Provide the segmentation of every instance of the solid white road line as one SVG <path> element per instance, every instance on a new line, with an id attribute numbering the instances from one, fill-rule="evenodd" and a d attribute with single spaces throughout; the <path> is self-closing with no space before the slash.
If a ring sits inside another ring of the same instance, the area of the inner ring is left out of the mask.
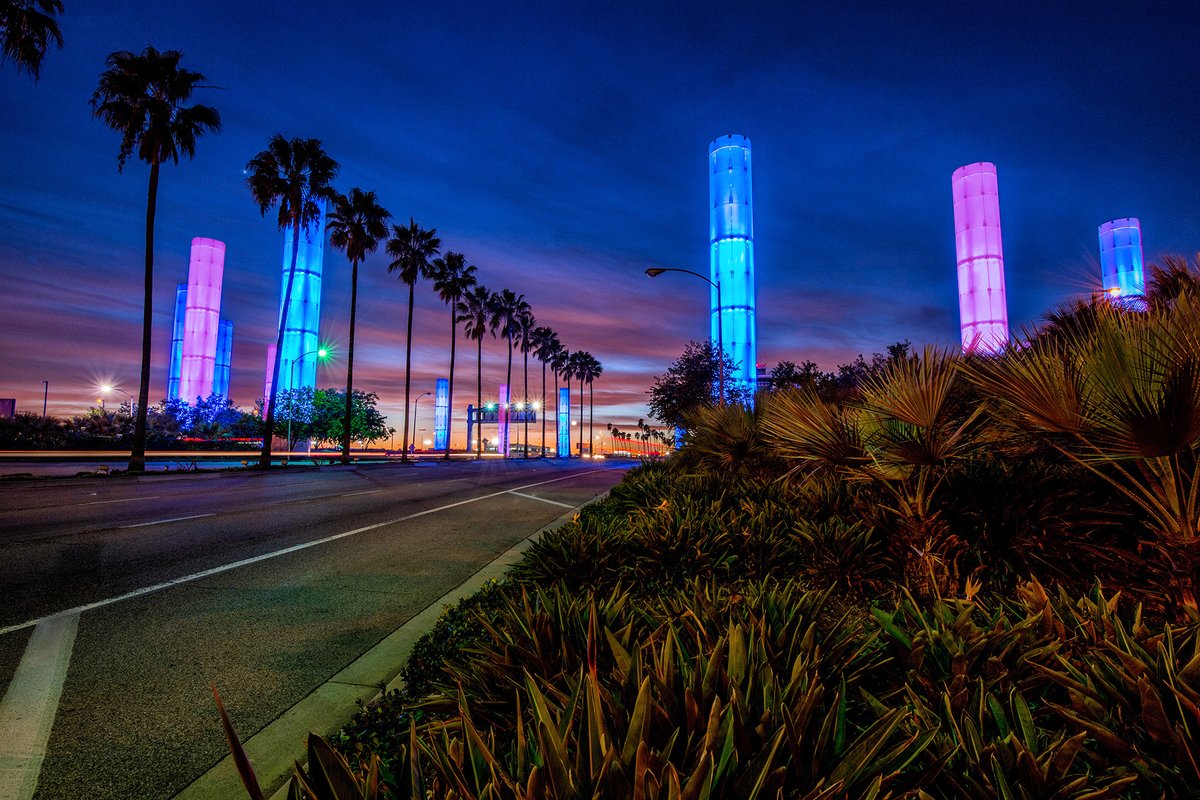
<path id="1" fill-rule="evenodd" d="M 519 491 L 601 472 L 606 469 L 596 469 L 504 490 L 418 512 L 395 519 L 373 524 L 234 562 L 125 593 L 121 595 L 97 601 L 70 609 L 50 616 L 84 612 L 218 574 L 369 531 L 469 504 Z M 50 617 L 45 617 L 0 628 L 0 636 L 39 624 Z"/>
<path id="2" fill-rule="evenodd" d="M 66 676 L 79 621 L 79 611 L 72 611 L 39 620 L 0 705 L 0 797 L 4 800 L 26 800 L 33 797 Z"/>
<path id="3" fill-rule="evenodd" d="M 136 528 L 148 526 L 188 520 L 214 516 L 215 512 L 172 518 L 128 525 L 118 526 L 118 529 L 123 529 Z"/>
<path id="4" fill-rule="evenodd" d="M 514 490 L 507 493 L 524 498 L 538 501 L 566 508 L 575 508 L 575 506 L 570 504 L 519 492 Z"/>
<path id="5" fill-rule="evenodd" d="M 383 491 L 382 489 L 376 489 L 372 490 L 367 490 L 345 493 L 336 496 L 345 497 L 355 496 L 376 493 Z"/>

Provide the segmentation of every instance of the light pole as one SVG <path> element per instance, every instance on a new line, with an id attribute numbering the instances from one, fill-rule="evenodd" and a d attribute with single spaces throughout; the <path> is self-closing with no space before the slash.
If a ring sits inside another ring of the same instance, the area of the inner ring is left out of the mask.
<path id="1" fill-rule="evenodd" d="M 48 388 L 48 380 L 43 380 L 44 388 L 43 416 L 43 421 L 45 421 L 47 417 Z"/>
<path id="2" fill-rule="evenodd" d="M 288 439 L 288 448 L 290 453 L 292 446 L 292 418 L 294 414 L 295 368 L 298 362 L 302 363 L 304 358 L 308 355 L 316 354 L 319 359 L 324 359 L 328 354 L 327 348 L 319 348 L 317 349 L 303 353 L 297 358 L 292 360 L 289 371 L 289 404 L 287 437 Z"/>
<path id="3" fill-rule="evenodd" d="M 723 406 L 725 402 L 724 379 L 724 360 L 725 356 L 723 344 L 723 326 L 722 322 L 723 310 L 721 299 L 721 289 L 719 281 L 715 281 L 695 271 L 679 268 L 647 268 L 644 273 L 649 277 L 654 278 L 666 272 L 680 272 L 692 275 L 708 283 L 714 287 L 717 295 L 718 336 L 719 356 L 718 363 L 719 401 Z"/>
<path id="4" fill-rule="evenodd" d="M 419 400 L 426 396 L 431 396 L 431 392 L 426 391 L 417 397 L 413 404 L 413 422 L 414 440 L 415 440 L 417 428 L 417 413 Z"/>

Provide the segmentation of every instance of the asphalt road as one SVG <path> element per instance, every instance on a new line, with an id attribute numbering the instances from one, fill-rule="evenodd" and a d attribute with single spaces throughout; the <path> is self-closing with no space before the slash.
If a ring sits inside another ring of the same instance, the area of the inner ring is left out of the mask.
<path id="1" fill-rule="evenodd" d="M 208 686 L 216 682 L 243 738 L 249 737 L 489 561 L 559 516 L 619 482 L 623 469 L 591 464 L 485 461 L 248 472 L 7 483 L 0 486 L 0 746 L 0 797 L 27 797 L 31 762 L 38 798 L 169 798 L 215 764 L 226 752 Z M 44 757 L 21 749 L 39 726 L 49 732 Z"/>

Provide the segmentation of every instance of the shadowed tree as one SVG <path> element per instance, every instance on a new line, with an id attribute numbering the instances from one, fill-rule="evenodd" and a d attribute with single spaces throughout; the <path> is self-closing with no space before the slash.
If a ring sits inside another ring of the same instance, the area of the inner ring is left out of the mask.
<path id="1" fill-rule="evenodd" d="M 46 53 L 52 43 L 61 49 L 63 45 L 63 37 L 55 16 L 63 13 L 63 4 L 58 0 L 0 0 L 0 61 L 11 61 L 21 71 L 28 73 L 37 81 L 40 77 L 40 69 Z"/>
<path id="2" fill-rule="evenodd" d="M 544 326 L 535 328 L 531 333 L 530 337 L 534 354 L 542 364 L 541 418 L 542 422 L 541 443 L 542 455 L 544 459 L 546 450 L 545 444 L 547 403 L 546 398 L 546 367 L 550 358 L 557 349 L 562 347 L 554 330 Z"/>
<path id="3" fill-rule="evenodd" d="M 376 250 L 379 243 L 388 233 L 387 221 L 390 217 L 389 211 L 380 206 L 373 191 L 365 192 L 357 188 L 352 188 L 347 196 L 338 195 L 334 200 L 334 206 L 328 222 L 331 246 L 344 252 L 352 264 L 351 298 L 344 423 L 341 443 L 343 464 L 350 463 L 350 444 L 352 425 L 353 373 L 356 315 L 358 267 L 365 257 Z"/>
<path id="4" fill-rule="evenodd" d="M 512 387 L 511 381 L 512 355 L 514 346 L 514 337 L 518 335 L 520 330 L 520 321 L 523 315 L 531 312 L 530 306 L 525 300 L 523 294 L 518 295 L 507 288 L 493 295 L 492 320 L 493 324 L 500 334 L 504 336 L 507 342 L 508 358 L 506 377 L 509 399 L 509 405 L 511 409 Z M 508 458 L 508 448 L 505 447 L 504 457 Z"/>
<path id="5" fill-rule="evenodd" d="M 529 354 L 533 347 L 532 333 L 536 325 L 536 321 L 532 313 L 530 312 L 520 315 L 517 335 L 517 346 L 523 354 L 523 403 L 522 407 L 523 415 L 523 458 L 528 458 L 528 415 L 529 407 L 528 368 Z"/>
<path id="6" fill-rule="evenodd" d="M 118 163 L 120 172 L 133 153 L 150 167 L 145 229 L 145 255 L 141 367 L 137 410 L 129 466 L 131 473 L 145 470 L 145 447 L 151 359 L 154 231 L 160 166 L 167 161 L 178 164 L 181 154 L 194 159 L 196 140 L 206 132 L 220 130 L 220 117 L 216 109 L 202 105 L 185 105 L 205 77 L 200 73 L 180 68 L 181 53 L 177 51 L 160 52 L 149 46 L 139 55 L 124 50 L 110 54 L 91 100 L 94 115 L 121 135 Z"/>
<path id="7" fill-rule="evenodd" d="M 555 382 L 554 394 L 556 401 L 555 405 L 556 415 L 556 453 L 558 440 L 560 433 L 558 429 L 558 413 L 559 391 L 558 383 L 560 376 L 567 380 L 569 385 L 569 367 L 570 351 L 559 342 L 547 358 L 554 374 Z M 568 419 L 569 417 L 569 405 L 568 407 Z M 569 445 L 567 454 L 569 457 Z"/>
<path id="8" fill-rule="evenodd" d="M 406 337 L 405 380 L 405 408 L 402 445 L 402 461 L 408 461 L 411 376 L 411 348 L 415 283 L 421 276 L 427 276 L 431 267 L 430 261 L 439 253 L 441 241 L 436 235 L 436 229 L 423 230 L 410 216 L 409 226 L 393 225 L 393 235 L 386 245 L 387 252 L 393 258 L 388 268 L 388 272 L 398 272 L 400 280 L 408 286 L 408 303 Z"/>
<path id="9" fill-rule="evenodd" d="M 288 317 L 295 276 L 301 230 L 308 239 L 311 227 L 319 227 L 322 209 L 320 202 L 331 200 L 337 195 L 331 184 L 339 169 L 339 164 L 324 152 L 320 140 L 295 137 L 289 140 L 279 133 L 271 138 L 266 149 L 254 156 L 246 165 L 248 187 L 263 216 L 274 207 L 278 209 L 276 221 L 280 230 L 292 228 L 292 244 L 291 257 L 279 320 L 270 394 L 267 403 L 263 445 L 260 455 L 260 466 L 267 469 L 270 465 L 285 328 Z M 315 235 L 324 238 L 324 230 L 316 230 Z"/>
<path id="10" fill-rule="evenodd" d="M 481 415 L 482 401 L 482 342 L 486 334 L 491 333 L 495 338 L 496 328 L 492 316 L 493 295 L 486 287 L 475 285 L 463 295 L 456 305 L 458 320 L 465 323 L 465 332 L 467 337 L 477 341 L 477 392 L 476 413 Z M 476 429 L 476 459 L 482 458 L 482 424 L 477 424 Z"/>
<path id="11" fill-rule="evenodd" d="M 589 455 L 594 456 L 594 407 L 593 382 L 603 373 L 603 368 L 600 362 L 589 353 L 585 353 L 580 366 L 582 380 L 588 385 L 589 399 Z M 580 423 L 582 428 L 582 408 Z"/>
<path id="12" fill-rule="evenodd" d="M 566 365 L 567 375 L 572 379 L 580 381 L 579 403 L 580 407 L 578 444 L 580 457 L 582 458 L 583 422 L 584 418 L 583 411 L 583 391 L 587 359 L 591 356 L 585 351 L 575 351 L 570 354 Z"/>
<path id="13" fill-rule="evenodd" d="M 1164 255 L 1160 262 L 1150 265 L 1146 288 L 1146 298 L 1151 308 L 1158 309 L 1170 307 L 1186 290 L 1194 295 L 1200 292 L 1200 255 L 1195 259 L 1194 266 L 1190 265 L 1185 257 L 1177 255 Z"/>
<path id="14" fill-rule="evenodd" d="M 448 461 L 450 457 L 451 428 L 454 390 L 454 375 L 458 319 L 457 306 L 460 298 L 476 284 L 476 268 L 472 265 L 468 265 L 463 254 L 451 251 L 432 262 L 431 276 L 434 288 L 441 300 L 449 306 L 451 319 L 451 343 L 448 394 L 446 444 L 443 459 Z"/>

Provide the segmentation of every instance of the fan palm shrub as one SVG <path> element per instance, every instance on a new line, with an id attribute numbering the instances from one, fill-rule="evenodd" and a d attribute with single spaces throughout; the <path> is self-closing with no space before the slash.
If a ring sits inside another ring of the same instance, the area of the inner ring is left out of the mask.
<path id="1" fill-rule="evenodd" d="M 762 429 L 764 410 L 771 402 L 770 396 L 761 396 L 753 406 L 734 401 L 728 404 L 695 406 L 684 414 L 685 446 L 678 456 L 679 468 L 714 475 L 744 478 L 761 482 L 772 480 L 782 474 L 784 468 L 765 438 Z"/>
<path id="2" fill-rule="evenodd" d="M 972 359 L 962 362 L 962 370 L 984 391 L 997 398 L 997 417 L 1010 428 L 1032 431 L 1073 462 L 1093 473 L 1139 508 L 1148 525 L 1148 546 L 1157 548 L 1173 566 L 1178 601 L 1194 606 L 1199 565 L 1194 546 L 1200 526 L 1200 474 L 1197 470 L 1197 454 L 1200 447 L 1200 294 L 1185 290 L 1167 307 L 1140 314 L 1099 308 L 1096 329 L 1092 334 L 1049 339 L 1036 338 L 994 360 Z"/>

